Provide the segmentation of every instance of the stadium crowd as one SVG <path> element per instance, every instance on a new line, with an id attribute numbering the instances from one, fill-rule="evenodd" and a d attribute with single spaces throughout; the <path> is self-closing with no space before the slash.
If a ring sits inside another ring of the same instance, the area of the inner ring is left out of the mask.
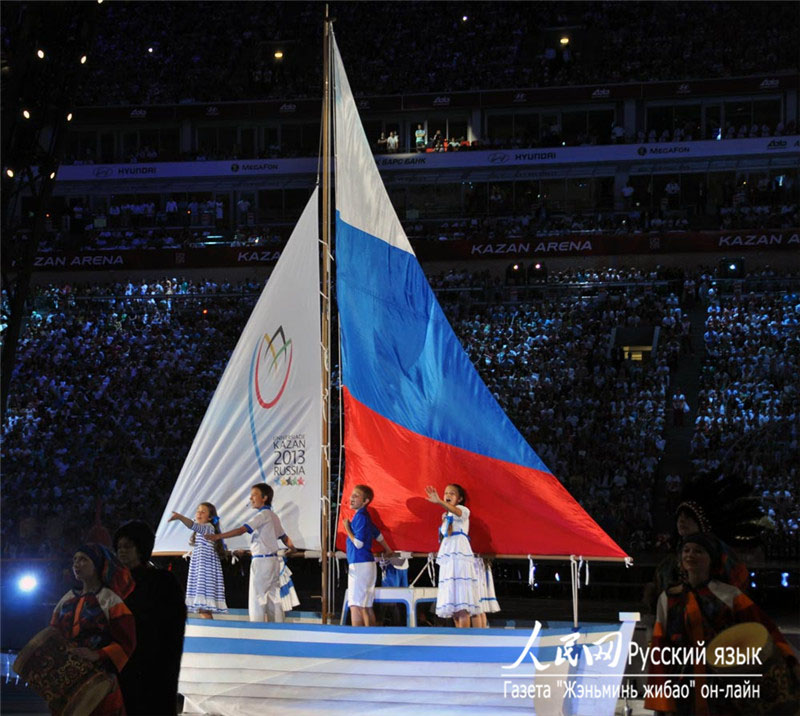
<path id="1" fill-rule="evenodd" d="M 552 236 L 577 236 L 589 234 L 636 234 L 652 232 L 677 232 L 718 228 L 723 231 L 792 228 L 800 226 L 798 189 L 794 173 L 785 173 L 771 178 L 767 175 L 727 182 L 722 191 L 723 205 L 712 215 L 691 209 L 686 198 L 674 208 L 650 207 L 645 197 L 645 205 L 621 208 L 573 210 L 548 206 L 547 199 L 539 199 L 527 210 L 513 210 L 509 187 L 493 186 L 487 189 L 487 205 L 476 206 L 467 218 L 405 220 L 404 227 L 411 241 L 519 241 Z M 268 221 L 243 198 L 232 208 L 220 200 L 185 195 L 163 197 L 157 202 L 152 198 L 109 198 L 107 203 L 98 202 L 90 209 L 82 199 L 74 199 L 60 209 L 54 209 L 50 225 L 39 244 L 39 251 L 115 250 L 202 247 L 210 242 L 235 246 L 282 246 L 291 231 L 291 225 L 285 222 Z M 24 242 L 30 234 L 30 228 L 17 231 L 17 241 Z"/>
<path id="2" fill-rule="evenodd" d="M 704 337 L 706 351 L 694 434 L 692 440 L 692 458 L 697 472 L 713 470 L 734 460 L 762 496 L 770 519 L 776 528 L 772 540 L 797 547 L 800 500 L 796 494 L 798 442 L 800 435 L 800 389 L 796 380 L 800 358 L 800 294 L 787 292 L 769 295 L 725 295 L 714 298 L 708 308 Z"/>
<path id="3" fill-rule="evenodd" d="M 713 468 L 722 458 L 742 468 L 762 497 L 770 519 L 769 545 L 785 551 L 787 534 L 796 534 L 797 497 L 787 494 L 796 477 L 798 393 L 796 384 L 798 296 L 737 299 L 708 292 L 711 271 L 703 267 L 685 278 L 679 270 L 670 283 L 653 283 L 666 274 L 632 267 L 554 272 L 548 281 L 565 286 L 596 284 L 597 291 L 514 302 L 503 289 L 503 280 L 486 272 L 452 271 L 430 277 L 455 330 L 490 390 L 546 464 L 619 542 L 634 552 L 655 548 L 652 508 L 664 477 L 660 471 L 675 367 L 688 350 L 681 336 L 687 298 L 710 301 L 706 365 L 692 455 L 697 473 Z M 135 513 L 158 518 L 221 373 L 261 287 L 257 282 L 237 283 L 166 278 L 99 285 L 46 285 L 37 289 L 21 343 L 3 438 L 4 487 L 3 556 L 20 555 L 25 549 L 26 517 L 53 522 L 51 503 L 37 498 L 52 494 L 69 514 L 93 515 L 97 495 L 103 495 L 101 521 L 115 525 Z M 610 341 L 614 327 L 660 326 L 657 354 L 651 361 L 625 361 Z M 738 449 L 743 435 L 757 429 L 785 431 L 785 441 L 758 443 L 758 463 Z M 39 553 L 45 555 L 60 531 L 47 528 Z M 612 290 L 619 283 L 635 284 L 622 292 Z"/>
<path id="4" fill-rule="evenodd" d="M 331 6 L 339 42 L 355 93 L 372 95 L 469 90 L 491 87 L 535 87 L 734 76 L 796 68 L 797 15 L 791 2 L 771 3 L 769 13 L 752 13 L 747 5 L 733 2 L 627 3 L 595 2 L 519 4 L 515 3 L 465 4 L 417 2 L 390 4 L 334 2 Z M 214 2 L 158 4 L 134 2 L 105 5 L 99 17 L 96 48 L 91 57 L 91 73 L 82 90 L 81 104 L 89 105 L 197 102 L 319 96 L 321 84 L 321 55 L 300 49 L 320 45 L 322 10 L 316 3 L 220 3 Z M 6 51 L 13 51 L 12 39 L 5 36 Z M 571 42 L 564 46 L 558 41 L 567 32 Z"/>

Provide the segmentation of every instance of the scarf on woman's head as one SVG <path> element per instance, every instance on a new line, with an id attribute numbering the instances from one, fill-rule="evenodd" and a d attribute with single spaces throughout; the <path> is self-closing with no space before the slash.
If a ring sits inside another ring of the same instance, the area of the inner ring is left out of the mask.
<path id="1" fill-rule="evenodd" d="M 123 599 L 127 597 L 134 589 L 135 583 L 129 569 L 123 565 L 109 549 L 102 545 L 95 543 L 86 543 L 75 549 L 76 553 L 80 552 L 87 555 L 94 565 L 98 576 L 102 584 L 110 589 Z"/>

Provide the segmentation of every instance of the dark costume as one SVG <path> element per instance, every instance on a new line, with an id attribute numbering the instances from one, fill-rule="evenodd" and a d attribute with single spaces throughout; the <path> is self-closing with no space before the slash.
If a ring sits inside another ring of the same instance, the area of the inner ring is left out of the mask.
<path id="1" fill-rule="evenodd" d="M 128 538 L 135 546 L 139 564 L 131 570 L 136 587 L 125 600 L 136 621 L 137 649 L 119 677 L 127 711 L 130 716 L 160 716 L 176 714 L 178 681 L 183 645 L 186 616 L 183 591 L 172 573 L 155 567 L 149 561 L 154 544 L 155 536 L 148 523 L 138 520 L 127 523 L 118 529 L 114 537 L 114 545 L 119 551 L 121 538 Z"/>
<path id="2" fill-rule="evenodd" d="M 120 675 L 120 681 L 128 716 L 152 716 L 175 715 L 177 706 L 178 678 L 183 647 L 186 613 L 182 590 L 172 573 L 147 564 L 136 567 L 132 571 L 136 586 L 125 602 L 135 618 L 137 646 L 136 650 Z"/>

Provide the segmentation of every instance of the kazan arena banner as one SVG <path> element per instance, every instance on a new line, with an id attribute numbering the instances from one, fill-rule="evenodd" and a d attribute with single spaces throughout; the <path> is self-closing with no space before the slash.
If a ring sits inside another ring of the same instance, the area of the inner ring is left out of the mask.
<path id="1" fill-rule="evenodd" d="M 747 230 L 727 232 L 680 232 L 619 235 L 585 234 L 520 239 L 512 242 L 490 242 L 410 240 L 416 255 L 423 261 L 456 261 L 498 258 L 531 258 L 614 255 L 657 255 L 675 253 L 735 253 L 753 251 L 800 250 L 800 229 L 785 229 Z M 281 255 L 281 247 L 277 245 L 270 248 L 256 247 L 215 247 L 174 250 L 111 250 L 70 253 L 50 252 L 37 254 L 33 271 L 93 271 L 157 269 L 161 270 L 261 266 L 273 266 Z"/>

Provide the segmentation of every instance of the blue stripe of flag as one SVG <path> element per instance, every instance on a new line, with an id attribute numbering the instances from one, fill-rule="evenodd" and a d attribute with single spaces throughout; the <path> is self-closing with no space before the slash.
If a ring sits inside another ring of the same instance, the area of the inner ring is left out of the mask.
<path id="1" fill-rule="evenodd" d="M 482 455 L 543 471 L 550 472 L 507 417 L 483 382 L 461 346 L 436 299 L 415 256 L 345 223 L 337 214 L 337 294 L 340 308 L 344 383 L 356 399 L 384 417 L 420 435 Z"/>

